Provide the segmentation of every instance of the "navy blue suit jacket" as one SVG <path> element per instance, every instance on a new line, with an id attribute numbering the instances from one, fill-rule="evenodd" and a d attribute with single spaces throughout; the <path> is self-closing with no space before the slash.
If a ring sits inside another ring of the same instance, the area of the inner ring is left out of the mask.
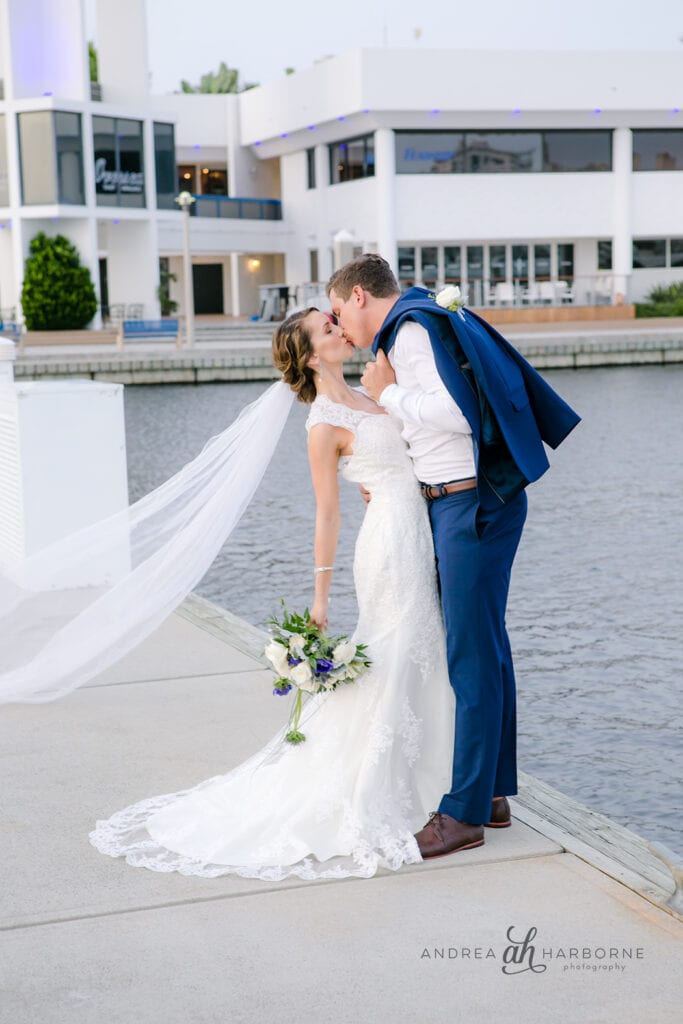
<path id="1" fill-rule="evenodd" d="M 439 306 L 427 289 L 413 287 L 401 295 L 389 312 L 371 347 L 375 355 L 380 347 L 388 354 L 395 340 L 398 329 L 407 320 L 417 321 L 428 330 L 438 372 L 446 387 L 466 417 L 472 429 L 480 505 L 494 508 L 506 503 L 529 483 L 539 478 L 550 467 L 543 442 L 555 449 L 581 419 L 578 415 L 502 335 L 483 318 L 466 308 L 451 312 Z"/>

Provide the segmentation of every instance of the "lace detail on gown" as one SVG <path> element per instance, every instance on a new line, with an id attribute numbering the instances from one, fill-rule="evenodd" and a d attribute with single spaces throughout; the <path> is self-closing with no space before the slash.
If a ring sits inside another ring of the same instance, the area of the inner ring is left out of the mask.
<path id="1" fill-rule="evenodd" d="M 422 859 L 414 835 L 450 787 L 455 701 L 448 677 L 429 517 L 396 419 L 388 415 L 354 410 L 319 395 L 312 405 L 306 424 L 308 430 L 321 421 L 344 427 L 354 434 L 353 454 L 339 461 L 343 478 L 367 486 L 371 494 L 354 551 L 354 575 L 360 616 L 351 639 L 366 643 L 374 665 L 353 684 L 306 699 L 301 719 L 307 742 L 296 746 L 285 743 L 285 725 L 261 750 L 226 774 L 214 776 L 184 790 L 143 799 L 98 822 L 88 839 L 100 852 L 155 871 L 214 877 L 230 874 L 276 882 L 291 875 L 304 879 L 370 877 L 381 867 L 393 870 Z"/>

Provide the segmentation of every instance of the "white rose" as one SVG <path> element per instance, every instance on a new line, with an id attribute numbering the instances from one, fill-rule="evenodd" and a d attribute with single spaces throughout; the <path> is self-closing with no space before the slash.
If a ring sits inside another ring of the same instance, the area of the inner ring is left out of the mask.
<path id="1" fill-rule="evenodd" d="M 344 641 L 337 645 L 332 654 L 332 659 L 335 665 L 346 664 L 352 660 L 356 653 L 356 645 L 348 641 Z"/>
<path id="2" fill-rule="evenodd" d="M 462 304 L 462 297 L 460 288 L 458 286 L 450 285 L 440 291 L 436 296 L 436 300 L 437 304 L 446 309 L 451 309 L 455 306 Z"/>
<path id="3" fill-rule="evenodd" d="M 294 683 L 302 690 L 309 692 L 316 692 L 318 688 L 318 683 L 313 679 L 313 675 L 310 666 L 307 662 L 302 662 L 290 670 L 289 676 Z"/>
<path id="4" fill-rule="evenodd" d="M 264 651 L 265 655 L 279 674 L 285 675 L 289 668 L 287 660 L 287 649 L 281 644 L 276 641 L 273 641 L 266 646 Z"/>
<path id="5" fill-rule="evenodd" d="M 301 635 L 295 634 L 290 637 L 289 644 L 289 651 L 296 656 L 301 656 L 303 653 L 305 645 L 305 639 Z"/>

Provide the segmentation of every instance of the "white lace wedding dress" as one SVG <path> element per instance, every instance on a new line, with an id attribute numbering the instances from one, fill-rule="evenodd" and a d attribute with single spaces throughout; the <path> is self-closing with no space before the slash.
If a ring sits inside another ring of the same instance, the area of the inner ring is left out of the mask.
<path id="1" fill-rule="evenodd" d="M 445 645 L 428 514 L 396 419 L 386 414 L 361 412 L 319 396 L 312 404 L 306 427 L 326 421 L 354 432 L 353 455 L 341 458 L 342 474 L 347 480 L 364 484 L 372 493 L 355 546 L 354 573 L 360 615 L 352 639 L 367 643 L 373 666 L 354 682 L 305 700 L 300 724 L 307 741 L 294 746 L 284 741 L 285 725 L 264 748 L 237 767 L 183 791 L 147 798 L 97 822 L 89 841 L 103 853 L 152 870 L 210 877 L 231 874 L 272 881 L 292 875 L 305 879 L 374 875 L 379 866 L 394 870 L 422 859 L 414 836 L 449 789 L 453 751 L 455 698 L 448 679 Z"/>

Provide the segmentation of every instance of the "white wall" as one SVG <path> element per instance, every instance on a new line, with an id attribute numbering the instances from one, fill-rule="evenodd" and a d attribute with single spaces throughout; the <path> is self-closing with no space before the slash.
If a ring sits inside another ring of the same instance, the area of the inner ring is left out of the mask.
<path id="1" fill-rule="evenodd" d="M 632 220 L 632 229 L 634 237 L 683 237 L 683 173 L 679 171 L 654 171 L 652 172 L 634 172 L 630 179 Z"/>
<path id="2" fill-rule="evenodd" d="M 103 98 L 108 103 L 139 102 L 145 98 L 148 92 L 148 77 L 145 4 L 144 0 L 97 0 L 97 42 L 99 77 L 103 90 Z M 59 9 L 61 0 L 59 4 L 53 2 L 52 6 Z"/>
<path id="3" fill-rule="evenodd" d="M 611 203 L 612 174 L 606 173 L 513 174 L 396 175 L 396 234 L 399 239 L 467 240 L 486 239 L 539 238 L 612 237 Z"/>
<path id="4" fill-rule="evenodd" d="M 159 268 L 154 227 L 148 220 L 120 220 L 117 224 L 108 221 L 105 228 L 107 259 L 109 304 L 123 304 L 143 303 L 145 318 L 155 318 L 159 316 L 159 306 L 156 292 L 159 284 Z"/>

